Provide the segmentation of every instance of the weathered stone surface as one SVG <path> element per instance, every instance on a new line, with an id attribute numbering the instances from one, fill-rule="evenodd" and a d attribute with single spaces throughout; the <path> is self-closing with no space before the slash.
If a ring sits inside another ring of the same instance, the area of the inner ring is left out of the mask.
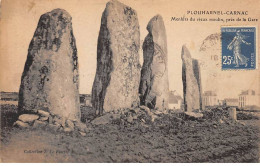
<path id="1" fill-rule="evenodd" d="M 50 115 L 50 113 L 42 110 L 38 110 L 38 114 L 41 116 L 45 117 L 49 117 Z"/>
<path id="2" fill-rule="evenodd" d="M 222 124 L 225 122 L 221 119 L 219 119 L 219 123 Z"/>
<path id="3" fill-rule="evenodd" d="M 138 106 L 147 113 L 151 112 L 149 111 L 151 110 L 147 107 L 143 105 L 142 106 Z"/>
<path id="4" fill-rule="evenodd" d="M 86 124 L 79 122 L 75 122 L 75 127 L 80 131 L 84 132 L 86 128 Z"/>
<path id="5" fill-rule="evenodd" d="M 53 114 L 62 116 L 68 118 L 75 118 L 80 119 L 79 100 L 79 94 L 78 85 L 79 81 L 78 77 L 78 62 L 76 44 L 72 29 L 71 16 L 64 9 L 56 9 L 44 14 L 40 17 L 39 22 L 29 47 L 27 58 L 21 80 L 19 95 L 19 112 L 31 112 L 31 110 L 46 110 Z"/>
<path id="6" fill-rule="evenodd" d="M 87 126 L 84 131 L 86 133 L 88 133 L 94 130 L 95 129 L 91 126 Z"/>
<path id="7" fill-rule="evenodd" d="M 136 114 L 141 110 L 137 107 L 138 108 L 131 108 L 130 111 Z"/>
<path id="8" fill-rule="evenodd" d="M 96 118 L 92 121 L 90 122 L 94 125 L 104 125 L 109 123 L 111 119 L 110 118 L 110 114 L 105 114 L 107 115 L 101 116 Z"/>
<path id="9" fill-rule="evenodd" d="M 63 126 L 64 128 L 65 126 L 66 120 L 63 116 L 62 118 L 55 117 L 54 116 L 53 121 Z"/>
<path id="10" fill-rule="evenodd" d="M 151 122 L 154 122 L 157 117 L 158 119 L 158 116 L 153 114 L 148 115 L 150 116 L 151 120 Z"/>
<path id="11" fill-rule="evenodd" d="M 46 121 L 50 118 L 48 117 L 40 117 L 39 120 L 42 121 Z"/>
<path id="12" fill-rule="evenodd" d="M 191 118 L 196 119 L 204 117 L 203 116 L 203 114 L 201 113 L 190 112 L 188 111 L 189 112 L 184 112 L 184 114 L 188 117 L 186 118 Z"/>
<path id="13" fill-rule="evenodd" d="M 185 44 L 182 48 L 182 76 L 183 86 L 184 106 L 184 111 L 191 112 L 195 110 L 200 110 L 201 108 L 201 99 L 198 80 L 195 75 L 199 75 L 198 74 L 194 72 L 193 65 L 193 59 L 192 59 L 189 51 L 186 47 Z"/>
<path id="14" fill-rule="evenodd" d="M 201 79 L 200 68 L 198 60 L 194 59 L 192 59 L 192 63 L 193 67 L 194 75 L 197 81 L 199 89 L 199 94 L 200 106 L 200 110 L 204 110 L 205 108 L 202 98 L 202 86 Z"/>
<path id="15" fill-rule="evenodd" d="M 35 119 L 33 126 L 35 128 L 41 128 L 46 126 L 47 124 L 47 123 L 42 121 L 36 120 Z"/>
<path id="16" fill-rule="evenodd" d="M 146 37 L 143 46 L 143 58 L 144 60 L 141 72 L 141 78 L 139 90 L 140 95 L 140 101 L 142 105 L 146 105 L 150 108 L 157 109 L 161 111 L 168 109 L 169 86 L 168 75 L 168 69 L 167 62 L 168 64 L 167 49 L 167 43 L 166 32 L 164 24 L 163 19 L 160 15 L 156 15 L 148 22 L 147 29 L 149 33 Z"/>
<path id="17" fill-rule="evenodd" d="M 70 120 L 66 120 L 66 126 L 70 128 L 74 129 L 74 123 Z"/>
<path id="18" fill-rule="evenodd" d="M 122 114 L 114 113 L 116 114 L 112 114 L 112 118 L 113 120 L 120 119 L 121 115 Z"/>
<path id="19" fill-rule="evenodd" d="M 100 30 L 98 39 L 97 56 L 97 68 L 92 90 L 92 106 L 101 113 L 103 110 L 107 112 L 121 108 L 128 108 L 139 103 L 138 89 L 140 80 L 140 71 L 139 56 L 140 38 L 139 25 L 136 11 L 129 7 L 115 0 L 111 0 L 107 4 L 102 16 Z"/>
<path id="20" fill-rule="evenodd" d="M 138 118 L 138 116 L 136 115 L 131 116 L 133 117 L 133 120 L 137 120 Z"/>
<path id="21" fill-rule="evenodd" d="M 236 108 L 234 107 L 231 108 L 230 107 L 228 111 L 229 113 L 230 118 L 231 116 L 231 119 L 236 120 L 237 120 L 237 117 Z"/>
<path id="22" fill-rule="evenodd" d="M 127 119 L 128 124 L 129 123 L 133 123 L 133 119 L 134 120 L 132 116 L 128 116 Z"/>
<path id="23" fill-rule="evenodd" d="M 86 133 L 84 132 L 80 132 L 82 131 L 78 132 L 82 135 L 80 136 L 86 136 Z"/>
<path id="24" fill-rule="evenodd" d="M 140 106 L 141 109 L 144 110 L 147 115 L 151 120 L 151 122 L 154 122 L 155 118 L 157 118 L 157 116 L 152 112 L 151 111 L 148 107 L 144 106 Z"/>
<path id="25" fill-rule="evenodd" d="M 33 121 L 38 119 L 40 117 L 38 115 L 32 114 L 23 114 L 19 116 L 18 119 L 23 122 L 29 123 L 33 122 Z"/>
<path id="26" fill-rule="evenodd" d="M 58 125 L 63 126 L 61 124 L 55 121 L 53 124 L 56 125 Z"/>
<path id="27" fill-rule="evenodd" d="M 64 132 L 69 133 L 75 130 L 73 128 L 65 127 L 63 130 Z"/>
<path id="28" fill-rule="evenodd" d="M 23 128 L 26 128 L 30 127 L 28 123 L 25 123 L 19 120 L 17 121 L 12 125 L 15 126 Z"/>

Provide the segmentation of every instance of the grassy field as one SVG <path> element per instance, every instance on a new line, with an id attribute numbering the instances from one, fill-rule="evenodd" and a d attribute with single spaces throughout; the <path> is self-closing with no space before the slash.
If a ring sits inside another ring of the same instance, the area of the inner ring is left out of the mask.
<path id="1" fill-rule="evenodd" d="M 152 123 L 144 125 L 138 122 L 132 123 L 121 122 L 119 123 L 115 122 L 104 125 L 94 126 L 87 122 L 94 118 L 93 111 L 87 107 L 82 107 L 82 111 L 84 112 L 82 120 L 86 121 L 89 131 L 85 137 L 75 133 L 66 134 L 58 132 L 54 133 L 46 129 L 25 129 L 13 128 L 12 124 L 17 117 L 16 111 L 17 107 L 13 105 L 1 105 L 1 158 L 2 162 L 259 162 L 259 131 L 257 127 L 260 121 L 256 118 L 252 118 L 246 121 L 246 116 L 239 115 L 244 119 L 237 122 L 229 120 L 223 112 L 218 109 L 203 113 L 205 118 L 199 120 L 199 121 L 188 119 L 179 113 L 171 113 L 167 115 L 162 115 Z"/>

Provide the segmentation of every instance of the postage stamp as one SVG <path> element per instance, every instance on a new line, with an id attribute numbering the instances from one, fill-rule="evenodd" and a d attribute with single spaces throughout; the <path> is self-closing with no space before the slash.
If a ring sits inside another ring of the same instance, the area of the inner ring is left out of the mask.
<path id="1" fill-rule="evenodd" d="M 221 48 L 222 53 L 221 56 L 222 70 L 227 70 L 248 69 L 256 69 L 257 67 L 257 34 L 257 28 L 253 26 L 248 27 L 247 25 L 246 27 L 240 26 L 241 27 L 235 26 L 222 26 L 221 29 L 221 39 L 222 45 L 221 43 L 222 50 Z"/>

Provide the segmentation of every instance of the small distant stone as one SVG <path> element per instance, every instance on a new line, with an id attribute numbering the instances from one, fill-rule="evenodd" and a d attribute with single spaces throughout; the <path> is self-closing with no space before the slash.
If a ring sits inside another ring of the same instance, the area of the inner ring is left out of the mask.
<path id="1" fill-rule="evenodd" d="M 66 120 L 66 123 L 67 127 L 68 127 L 72 129 L 74 129 L 74 123 L 70 120 Z"/>
<path id="2" fill-rule="evenodd" d="M 138 119 L 137 115 L 133 115 L 132 118 L 133 116 L 133 120 L 137 120 Z"/>
<path id="3" fill-rule="evenodd" d="M 61 127 L 57 130 L 60 132 L 62 132 L 64 128 L 62 127 Z"/>
<path id="4" fill-rule="evenodd" d="M 93 125 L 104 125 L 109 123 L 110 121 L 110 114 L 106 114 L 106 115 L 99 117 L 98 117 L 91 122 Z"/>
<path id="5" fill-rule="evenodd" d="M 33 122 L 33 121 L 38 119 L 40 117 L 38 115 L 32 114 L 24 114 L 20 115 L 18 119 L 22 121 L 23 122 L 29 123 Z"/>
<path id="6" fill-rule="evenodd" d="M 132 116 L 128 116 L 127 119 L 128 124 L 129 123 L 133 123 L 133 117 Z"/>
<path id="7" fill-rule="evenodd" d="M 168 114 L 165 110 L 164 112 L 162 111 L 157 111 L 155 112 L 152 113 L 159 116 L 163 114 Z"/>
<path id="8" fill-rule="evenodd" d="M 56 122 L 64 127 L 65 127 L 65 122 L 66 122 L 65 118 L 62 118 L 54 117 L 53 121 Z"/>
<path id="9" fill-rule="evenodd" d="M 79 121 L 77 120 L 79 119 L 74 119 L 76 118 L 72 119 L 69 119 L 73 122 Z"/>
<path id="10" fill-rule="evenodd" d="M 152 122 L 154 122 L 155 118 L 157 118 L 157 116 L 155 115 L 151 114 L 149 115 L 150 117 Z"/>
<path id="11" fill-rule="evenodd" d="M 239 123 L 244 126 L 247 125 L 245 123 L 240 121 Z"/>
<path id="12" fill-rule="evenodd" d="M 236 108 L 229 108 L 228 111 L 229 115 L 231 118 L 232 119 L 236 121 L 237 119 L 237 117 Z"/>
<path id="13" fill-rule="evenodd" d="M 54 122 L 54 125 L 58 125 L 60 126 L 62 125 L 57 122 Z"/>
<path id="14" fill-rule="evenodd" d="M 80 132 L 82 131 L 78 132 L 83 136 L 86 136 L 86 133 L 84 132 Z"/>
<path id="15" fill-rule="evenodd" d="M 202 118 L 203 116 L 203 114 L 202 113 L 188 112 L 184 112 L 185 114 L 186 115 L 190 117 L 197 118 Z"/>
<path id="16" fill-rule="evenodd" d="M 50 115 L 50 113 L 42 110 L 38 110 L 38 114 L 39 114 L 44 117 L 49 117 Z"/>
<path id="17" fill-rule="evenodd" d="M 46 123 L 39 120 L 35 120 L 33 126 L 35 128 L 41 128 L 46 126 Z"/>
<path id="18" fill-rule="evenodd" d="M 84 132 L 86 127 L 86 124 L 76 121 L 75 124 L 75 126 L 79 131 Z"/>
<path id="19" fill-rule="evenodd" d="M 94 130 L 92 126 L 87 126 L 84 131 L 85 133 L 89 133 L 90 131 Z"/>
<path id="20" fill-rule="evenodd" d="M 221 119 L 220 118 L 219 123 L 223 124 L 225 122 Z"/>
<path id="21" fill-rule="evenodd" d="M 40 117 L 39 120 L 42 121 L 46 121 L 50 118 L 46 116 L 42 116 L 44 117 Z"/>
<path id="22" fill-rule="evenodd" d="M 140 120 L 145 123 L 146 121 L 143 119 Z"/>
<path id="23" fill-rule="evenodd" d="M 131 107 L 130 112 L 137 114 L 140 110 L 140 108 L 132 108 Z"/>
<path id="24" fill-rule="evenodd" d="M 69 133 L 73 131 L 73 129 L 68 127 L 65 127 L 63 130 L 64 132 Z"/>
<path id="25" fill-rule="evenodd" d="M 143 133 L 146 133 L 148 130 L 148 126 L 144 124 L 142 124 L 138 127 L 140 127 L 140 131 Z"/>
<path id="26" fill-rule="evenodd" d="M 28 123 L 25 123 L 19 120 L 15 122 L 13 126 L 21 127 L 22 128 L 26 128 L 30 127 Z"/>
<path id="27" fill-rule="evenodd" d="M 120 119 L 121 115 L 116 113 L 114 114 L 112 114 L 112 118 L 113 120 Z"/>
<path id="28" fill-rule="evenodd" d="M 150 112 L 150 110 L 147 106 L 141 105 L 143 106 L 139 106 L 140 108 L 148 113 Z"/>

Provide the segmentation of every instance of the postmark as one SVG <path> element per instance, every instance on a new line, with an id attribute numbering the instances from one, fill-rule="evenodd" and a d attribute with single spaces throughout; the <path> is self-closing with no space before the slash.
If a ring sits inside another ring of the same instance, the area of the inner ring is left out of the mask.
<path id="1" fill-rule="evenodd" d="M 222 70 L 235 70 L 246 69 L 250 70 L 257 69 L 257 28 L 254 26 L 222 26 L 221 29 L 221 56 Z"/>

